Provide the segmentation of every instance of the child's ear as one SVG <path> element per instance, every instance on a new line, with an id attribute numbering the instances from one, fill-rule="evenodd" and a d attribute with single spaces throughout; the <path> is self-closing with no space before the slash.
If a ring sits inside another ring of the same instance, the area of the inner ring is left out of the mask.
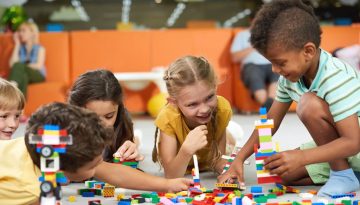
<path id="1" fill-rule="evenodd" d="M 176 100 L 172 97 L 167 97 L 167 102 L 172 105 L 176 106 Z"/>
<path id="2" fill-rule="evenodd" d="M 304 54 L 306 58 L 311 59 L 316 55 L 317 51 L 317 49 L 314 43 L 310 42 L 309 42 L 305 44 L 304 47 Z"/>

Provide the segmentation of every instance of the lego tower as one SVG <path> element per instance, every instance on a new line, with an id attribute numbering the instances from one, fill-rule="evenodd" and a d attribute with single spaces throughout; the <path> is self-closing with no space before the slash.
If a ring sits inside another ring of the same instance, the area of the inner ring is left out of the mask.
<path id="1" fill-rule="evenodd" d="M 274 150 L 274 145 L 272 141 L 272 134 L 271 130 L 274 126 L 274 123 L 272 119 L 267 119 L 267 113 L 266 108 L 260 108 L 260 120 L 255 121 L 255 126 L 258 131 L 260 147 L 258 148 L 255 144 L 254 150 L 255 152 L 256 166 L 258 182 L 259 184 L 281 182 L 281 178 L 279 176 L 275 175 L 271 175 L 269 170 L 264 169 L 264 159 L 275 154 L 278 150 Z"/>

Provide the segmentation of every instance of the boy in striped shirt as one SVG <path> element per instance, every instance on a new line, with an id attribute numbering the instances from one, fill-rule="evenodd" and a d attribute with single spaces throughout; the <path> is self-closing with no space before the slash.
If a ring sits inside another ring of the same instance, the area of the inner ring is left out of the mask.
<path id="1" fill-rule="evenodd" d="M 356 175 L 360 168 L 360 130 L 359 126 L 360 106 L 360 73 L 347 64 L 334 57 L 319 47 L 321 39 L 321 29 L 312 8 L 306 5 L 299 0 L 276 0 L 263 6 L 254 20 L 251 32 L 251 44 L 272 63 L 272 71 L 281 75 L 278 84 L 277 96 L 268 113 L 268 117 L 274 119 L 273 135 L 277 130 L 293 100 L 298 102 L 297 114 L 313 138 L 314 142 L 302 145 L 300 149 L 281 152 L 270 157 L 265 160 L 265 167 L 271 170 L 271 174 L 278 174 L 285 184 L 300 185 L 326 184 L 318 191 L 318 196 L 328 196 L 356 191 L 359 189 L 359 181 Z M 238 155 L 228 172 L 218 178 L 221 182 L 236 176 L 240 182 L 244 182 L 242 165 L 244 160 L 252 154 L 254 144 L 259 144 L 258 133 L 254 131 L 250 138 Z"/>

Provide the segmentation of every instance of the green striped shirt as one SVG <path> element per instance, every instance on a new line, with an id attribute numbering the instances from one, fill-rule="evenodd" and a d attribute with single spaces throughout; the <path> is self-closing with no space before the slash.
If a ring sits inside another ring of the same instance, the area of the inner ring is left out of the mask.
<path id="1" fill-rule="evenodd" d="M 329 105 L 330 111 L 336 122 L 346 118 L 355 113 L 360 117 L 360 73 L 349 65 L 334 57 L 326 51 L 321 50 L 319 66 L 317 73 L 314 80 L 309 88 L 307 88 L 301 79 L 297 82 L 294 83 L 286 79 L 282 76 L 279 78 L 277 92 L 276 100 L 280 102 L 289 102 L 294 101 L 298 102 L 302 95 L 307 92 L 313 92 L 326 101 Z"/>

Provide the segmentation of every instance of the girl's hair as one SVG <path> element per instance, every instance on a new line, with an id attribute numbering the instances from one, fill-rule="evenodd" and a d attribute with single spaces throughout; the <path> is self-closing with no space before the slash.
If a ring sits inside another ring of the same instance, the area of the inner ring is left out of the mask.
<path id="1" fill-rule="evenodd" d="M 40 43 L 39 42 L 39 30 L 37 24 L 32 21 L 27 21 L 23 22 L 20 26 L 25 25 L 25 26 L 29 27 L 29 28 L 32 32 L 34 36 L 33 35 L 33 39 L 32 39 L 34 44 Z"/>
<path id="2" fill-rule="evenodd" d="M 0 78 L 0 110 L 7 110 L 14 109 L 23 110 L 25 105 L 25 100 L 24 96 L 20 90 L 13 84 L 6 80 L 2 78 Z"/>
<path id="3" fill-rule="evenodd" d="M 287 49 L 302 49 L 305 44 L 309 42 L 314 43 L 316 47 L 319 47 L 321 40 L 321 29 L 312 7 L 304 3 L 300 0 L 275 0 L 270 3 L 264 4 L 254 19 L 251 29 L 251 39 L 250 39 L 252 46 L 262 53 L 266 53 L 270 45 L 280 45 Z"/>
<path id="4" fill-rule="evenodd" d="M 214 70 L 207 60 L 203 57 L 187 56 L 178 59 L 170 65 L 168 69 L 165 71 L 163 79 L 166 83 L 167 90 L 170 97 L 176 98 L 181 90 L 186 86 L 193 85 L 198 82 L 202 81 L 208 84 L 209 87 L 217 88 L 217 78 Z M 213 160 L 211 166 L 213 168 L 216 161 L 220 158 L 221 154 L 219 150 L 217 142 L 213 139 L 211 146 L 211 156 Z M 158 157 L 157 146 L 158 128 L 156 128 L 155 135 L 155 141 L 153 150 L 152 155 L 152 159 L 155 163 L 159 160 Z M 216 115 L 217 111 L 215 110 L 212 115 L 211 121 L 211 125 L 214 129 L 213 132 L 216 133 Z"/>
<path id="5" fill-rule="evenodd" d="M 130 118 L 129 114 L 124 106 L 123 101 L 123 94 L 122 89 L 118 81 L 112 72 L 107 70 L 96 70 L 87 72 L 79 76 L 72 87 L 68 97 L 68 103 L 82 107 L 91 101 L 99 100 L 104 101 L 111 101 L 119 105 L 118 111 L 114 125 L 115 136 L 112 143 L 105 152 L 104 157 L 104 161 L 110 161 L 113 159 L 113 155 L 122 144 L 127 140 L 134 141 L 133 124 Z"/>

